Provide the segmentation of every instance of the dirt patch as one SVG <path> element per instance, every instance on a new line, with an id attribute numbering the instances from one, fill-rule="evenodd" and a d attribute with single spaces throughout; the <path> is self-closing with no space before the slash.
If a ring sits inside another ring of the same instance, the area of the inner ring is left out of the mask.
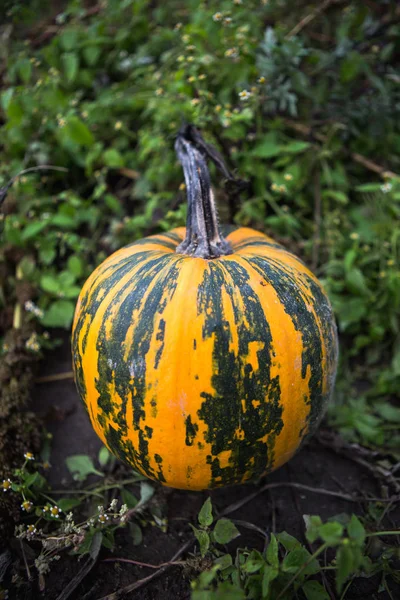
<path id="1" fill-rule="evenodd" d="M 233 503 L 239 503 L 267 482 L 278 486 L 260 494 L 229 515 L 237 524 L 242 536 L 229 545 L 229 549 L 247 546 L 263 550 L 266 538 L 261 533 L 250 528 L 252 523 L 265 533 L 284 531 L 304 541 L 304 529 L 303 514 L 318 514 L 324 519 L 343 513 L 365 514 L 365 504 L 352 502 L 340 497 L 323 494 L 322 490 L 331 490 L 340 494 L 370 494 L 381 497 L 382 492 L 379 482 L 359 464 L 327 448 L 315 438 L 287 464 L 258 485 L 252 484 L 211 491 L 211 496 L 215 512 L 221 512 Z M 107 558 L 125 558 L 157 565 L 171 560 L 173 556 L 191 536 L 190 523 L 196 523 L 198 511 L 209 493 L 173 490 L 154 484 L 157 488 L 157 500 L 168 521 L 168 531 L 164 533 L 156 526 L 148 525 L 143 528 L 143 542 L 135 547 L 128 530 L 120 530 L 116 537 L 116 545 L 113 551 L 102 549 L 96 565 L 70 597 L 74 599 L 98 600 L 153 573 L 153 569 L 120 562 L 103 562 Z M 75 485 L 65 465 L 65 458 L 72 454 L 86 453 L 96 459 L 101 444 L 94 432 L 71 379 L 37 384 L 34 395 L 34 409 L 46 420 L 48 429 L 53 433 L 52 464 L 49 479 L 54 487 Z M 182 600 L 190 597 L 190 579 L 195 573 L 178 567 L 171 567 L 155 579 L 130 594 L 121 594 L 118 598 Z M 67 585 L 82 567 L 84 562 L 63 553 L 62 559 L 53 565 L 51 572 L 46 578 L 45 594 L 38 593 L 36 581 L 21 587 L 16 598 L 43 598 L 56 600 Z M 42 376 L 71 371 L 69 340 L 65 339 L 62 348 L 50 354 L 43 363 Z M 345 596 L 348 600 L 376 598 L 383 600 L 389 597 L 384 593 L 378 593 L 380 577 L 356 580 Z M 279 485 L 288 482 L 319 489 L 319 493 Z M 129 469 L 119 466 L 122 475 L 129 475 Z M 195 548 L 194 542 L 185 553 L 186 558 Z M 400 587 L 393 591 L 394 597 L 400 597 Z"/>

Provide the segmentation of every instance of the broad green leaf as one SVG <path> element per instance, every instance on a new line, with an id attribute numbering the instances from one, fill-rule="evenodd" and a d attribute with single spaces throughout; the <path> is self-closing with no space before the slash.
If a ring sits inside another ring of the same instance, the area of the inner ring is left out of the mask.
<path id="1" fill-rule="evenodd" d="M 18 74 L 23 83 L 27 84 L 30 81 L 32 73 L 32 65 L 29 59 L 28 58 L 24 58 L 20 60 L 19 59 L 17 66 L 17 68 Z"/>
<path id="2" fill-rule="evenodd" d="M 278 577 L 279 573 L 278 568 L 266 565 L 263 570 L 262 583 L 262 598 L 267 598 L 270 590 L 270 585 L 272 581 Z"/>
<path id="3" fill-rule="evenodd" d="M 66 465 L 68 469 L 72 475 L 74 480 L 79 481 L 83 481 L 91 474 L 103 476 L 103 473 L 97 470 L 94 465 L 92 459 L 87 455 L 73 455 L 66 458 Z"/>
<path id="4" fill-rule="evenodd" d="M 309 148 L 311 144 L 307 142 L 294 140 L 285 145 L 281 148 L 282 153 L 291 153 L 295 154 L 303 152 Z"/>
<path id="5" fill-rule="evenodd" d="M 98 455 L 98 459 L 99 463 L 102 467 L 106 466 L 109 461 L 111 457 L 111 455 L 107 447 L 103 446 L 100 450 Z"/>
<path id="6" fill-rule="evenodd" d="M 319 582 L 314 580 L 309 580 L 311 581 L 306 581 L 302 587 L 302 589 L 307 599 L 308 600 L 329 600 L 330 596 L 325 589 Z"/>
<path id="7" fill-rule="evenodd" d="M 84 146 L 91 146 L 94 142 L 94 138 L 92 134 L 84 122 L 77 117 L 73 116 L 69 117 L 67 123 L 64 128 L 65 135 L 71 139 L 75 143 Z"/>
<path id="8" fill-rule="evenodd" d="M 86 63 L 90 66 L 94 66 L 97 62 L 101 54 L 101 49 L 100 47 L 96 45 L 91 45 L 93 46 L 88 46 L 83 49 L 83 55 Z"/>
<path id="9" fill-rule="evenodd" d="M 254 573 L 259 571 L 264 567 L 265 563 L 265 561 L 260 558 L 253 557 L 249 556 L 246 561 L 242 567 L 242 570 L 246 573 L 250 573 L 248 574 Z"/>
<path id="10" fill-rule="evenodd" d="M 121 154 L 114 148 L 110 148 L 103 153 L 103 160 L 105 165 L 111 168 L 120 168 L 124 166 L 124 160 Z"/>
<path id="11" fill-rule="evenodd" d="M 41 288 L 45 291 L 53 294 L 57 294 L 60 290 L 60 284 L 59 279 L 52 275 L 42 275 L 41 279 L 40 280 L 40 284 Z"/>
<path id="12" fill-rule="evenodd" d="M 36 237 L 47 225 L 47 223 L 43 221 L 34 221 L 30 223 L 23 229 L 21 237 L 25 241 L 31 240 L 31 239 Z"/>
<path id="13" fill-rule="evenodd" d="M 143 535 L 142 530 L 137 523 L 133 522 L 129 522 L 129 529 L 131 536 L 133 540 L 133 546 L 137 546 L 141 544 L 143 540 Z"/>
<path id="14" fill-rule="evenodd" d="M 63 54 L 61 58 L 63 66 L 63 70 L 68 83 L 72 83 L 75 79 L 78 72 L 79 62 L 77 54 L 72 52 L 68 52 Z"/>
<path id="15" fill-rule="evenodd" d="M 343 535 L 343 527 L 341 523 L 336 522 L 332 521 L 333 522 L 328 522 L 319 527 L 319 535 L 323 541 L 331 545 L 335 545 L 340 542 Z"/>
<path id="16" fill-rule="evenodd" d="M 68 269 L 69 271 L 74 274 L 75 277 L 79 277 L 82 275 L 84 266 L 83 263 L 82 259 L 75 255 L 70 257 L 69 258 L 67 263 Z"/>
<path id="17" fill-rule="evenodd" d="M 296 547 L 300 545 L 300 542 L 295 538 L 289 534 L 285 531 L 282 532 L 277 534 L 276 537 L 278 541 L 282 544 L 286 551 L 290 551 L 294 549 Z M 304 518 L 306 517 L 305 515 Z"/>
<path id="18" fill-rule="evenodd" d="M 68 28 L 63 30 L 59 37 L 59 41 L 64 50 L 69 51 L 76 49 L 77 45 L 78 37 L 78 33 L 76 29 Z"/>
<path id="19" fill-rule="evenodd" d="M 142 505 L 148 502 L 154 494 L 155 490 L 153 486 L 149 483 L 146 481 L 142 481 L 140 484 L 140 500 L 139 505 Z"/>
<path id="20" fill-rule="evenodd" d="M 295 548 L 286 556 L 282 562 L 282 570 L 287 573 L 294 573 L 303 566 L 311 559 L 311 555 L 304 547 L 300 546 Z M 303 570 L 302 573 L 305 575 L 310 575 L 318 572 L 320 569 L 317 559 L 313 559 Z"/>
<path id="21" fill-rule="evenodd" d="M 364 543 L 366 536 L 366 532 L 364 527 L 356 515 L 353 514 L 348 525 L 347 526 L 347 530 L 350 538 L 359 545 L 361 545 Z"/>
<path id="22" fill-rule="evenodd" d="M 306 526 L 306 537 L 309 542 L 312 543 L 318 539 L 319 535 L 319 529 L 322 524 L 322 520 L 318 515 L 314 516 L 306 515 L 302 515 Z"/>
<path id="23" fill-rule="evenodd" d="M 2 92 L 0 97 L 1 99 L 1 105 L 4 111 L 7 112 L 10 103 L 13 96 L 14 90 L 14 88 L 10 87 L 9 88 Z"/>
<path id="24" fill-rule="evenodd" d="M 202 527 L 208 527 L 213 523 L 212 506 L 211 499 L 209 496 L 204 503 L 198 515 L 198 519 L 199 523 Z"/>
<path id="25" fill-rule="evenodd" d="M 123 488 L 121 492 L 121 497 L 123 504 L 126 504 L 129 509 L 135 508 L 138 504 L 139 500 L 129 491 L 127 489 Z"/>
<path id="26" fill-rule="evenodd" d="M 279 563 L 278 550 L 278 543 L 276 538 L 274 534 L 271 534 L 271 538 L 267 549 L 266 556 L 268 563 L 274 567 L 278 567 Z"/>
<path id="27" fill-rule="evenodd" d="M 344 543 L 340 547 L 337 553 L 336 560 L 337 565 L 336 586 L 339 593 L 340 593 L 342 589 L 344 584 L 349 576 L 353 573 L 354 565 L 353 553 L 352 549 L 349 544 Z"/>
<path id="28" fill-rule="evenodd" d="M 215 559 L 214 564 L 219 566 L 221 570 L 223 570 L 232 566 L 233 562 L 232 560 L 232 556 L 229 554 L 225 554 Z"/>
<path id="29" fill-rule="evenodd" d="M 40 320 L 43 325 L 49 327 L 59 327 L 68 328 L 71 326 L 74 313 L 75 309 L 75 303 L 68 300 L 55 300 L 45 312 L 44 316 Z"/>
<path id="30" fill-rule="evenodd" d="M 198 529 L 191 525 L 193 531 L 196 538 L 199 543 L 201 556 L 204 557 L 206 554 L 209 548 L 210 544 L 210 538 L 207 532 L 203 530 Z"/>
<path id="31" fill-rule="evenodd" d="M 214 538 L 217 543 L 224 544 L 228 543 L 240 535 L 240 533 L 234 524 L 230 520 L 225 518 L 222 518 L 217 521 L 214 528 L 213 533 Z"/>
<path id="32" fill-rule="evenodd" d="M 60 498 L 62 499 L 57 499 L 57 506 L 65 513 L 69 512 L 70 511 L 81 504 L 81 500 L 80 500 L 76 498 Z"/>

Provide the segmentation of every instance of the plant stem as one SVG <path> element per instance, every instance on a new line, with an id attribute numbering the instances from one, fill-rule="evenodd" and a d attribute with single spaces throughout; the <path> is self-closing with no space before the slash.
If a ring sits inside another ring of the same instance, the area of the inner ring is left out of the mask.
<path id="1" fill-rule="evenodd" d="M 275 600 L 279 600 L 286 592 L 297 578 L 310 563 L 326 550 L 330 546 L 326 542 L 316 550 L 310 557 L 298 570 L 289 581 L 279 594 Z"/>
<path id="2" fill-rule="evenodd" d="M 217 210 L 211 186 L 209 171 L 207 165 L 206 152 L 207 146 L 197 131 L 188 124 L 180 130 L 175 145 L 175 149 L 183 168 L 186 185 L 188 204 L 188 210 L 185 240 L 177 248 L 177 253 L 208 259 L 217 258 L 221 256 L 231 254 L 232 250 L 229 243 L 223 237 L 219 228 Z M 199 149 L 199 140 L 202 144 Z"/>

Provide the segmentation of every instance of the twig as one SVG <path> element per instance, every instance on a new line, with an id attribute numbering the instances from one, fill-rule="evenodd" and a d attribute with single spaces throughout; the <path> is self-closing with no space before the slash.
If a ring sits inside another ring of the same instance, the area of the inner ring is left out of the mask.
<path id="1" fill-rule="evenodd" d="M 180 548 L 166 565 L 160 568 L 155 572 L 148 576 L 118 590 L 112 593 L 102 597 L 97 600 L 117 600 L 148 583 L 152 580 L 159 576 L 168 569 L 171 564 L 175 561 L 190 547 L 193 542 L 193 537 Z"/>
<path id="2" fill-rule="evenodd" d="M 376 163 L 370 159 L 358 153 L 348 153 L 352 160 L 362 165 L 366 168 L 382 176 L 384 175 L 390 178 L 396 178 L 398 175 Z M 326 143 L 328 140 L 328 136 L 314 131 L 310 126 L 285 118 L 284 123 L 290 128 L 307 137 L 311 137 L 322 143 Z"/>
<path id="3" fill-rule="evenodd" d="M 146 568 L 159 569 L 168 566 L 172 566 L 176 565 L 181 566 L 187 565 L 185 561 L 170 561 L 156 565 L 151 564 L 138 561 L 130 559 L 122 558 L 107 558 L 101 562 L 122 562 Z"/>
<path id="4" fill-rule="evenodd" d="M 313 20 L 320 14 L 327 9 L 330 5 L 343 3 L 344 0 L 325 0 L 321 5 L 316 8 L 310 13 L 300 20 L 297 24 L 284 38 L 289 39 L 297 34 Z"/>
<path id="5" fill-rule="evenodd" d="M 230 519 L 233 523 L 248 529 L 256 532 L 260 534 L 264 539 L 269 537 L 266 531 L 254 524 L 250 522 L 236 519 Z"/>
<path id="6" fill-rule="evenodd" d="M 349 502 L 379 502 L 383 503 L 392 502 L 394 498 L 378 498 L 357 497 L 327 489 L 321 488 L 316 488 L 303 484 L 292 482 L 279 482 L 275 483 L 269 483 L 262 486 L 259 490 L 232 504 L 225 508 L 219 515 L 221 517 L 236 511 L 265 491 L 282 487 L 290 487 L 318 494 L 339 498 Z"/>
<path id="7" fill-rule="evenodd" d="M 21 550 L 25 567 L 27 573 L 28 579 L 30 582 L 32 579 L 32 577 L 26 557 L 23 543 L 21 539 L 20 538 L 20 542 Z"/>
<path id="8" fill-rule="evenodd" d="M 39 377 L 35 379 L 35 383 L 45 383 L 69 379 L 73 379 L 74 375 L 73 371 L 66 371 L 68 372 L 59 373 L 45 376 Z"/>
<path id="9" fill-rule="evenodd" d="M 101 544 L 102 536 L 100 532 L 97 532 L 93 538 L 92 544 L 90 550 L 90 555 L 83 567 L 64 589 L 61 593 L 56 600 L 67 600 L 76 589 L 86 576 L 92 569 L 96 562 L 101 548 Z"/>

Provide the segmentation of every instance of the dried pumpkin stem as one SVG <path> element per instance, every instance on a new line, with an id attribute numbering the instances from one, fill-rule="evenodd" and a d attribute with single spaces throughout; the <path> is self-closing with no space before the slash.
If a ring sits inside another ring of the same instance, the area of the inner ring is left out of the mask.
<path id="1" fill-rule="evenodd" d="M 192 126 L 185 126 L 178 135 L 175 145 L 175 149 L 183 168 L 186 185 L 188 204 L 186 239 L 176 248 L 178 253 L 207 259 L 211 259 L 232 253 L 231 245 L 223 238 L 218 223 L 218 215 L 213 193 L 211 187 L 210 177 L 206 159 L 205 142 L 200 148 L 197 142 L 201 135 L 196 131 L 196 143 L 191 134 Z"/>

